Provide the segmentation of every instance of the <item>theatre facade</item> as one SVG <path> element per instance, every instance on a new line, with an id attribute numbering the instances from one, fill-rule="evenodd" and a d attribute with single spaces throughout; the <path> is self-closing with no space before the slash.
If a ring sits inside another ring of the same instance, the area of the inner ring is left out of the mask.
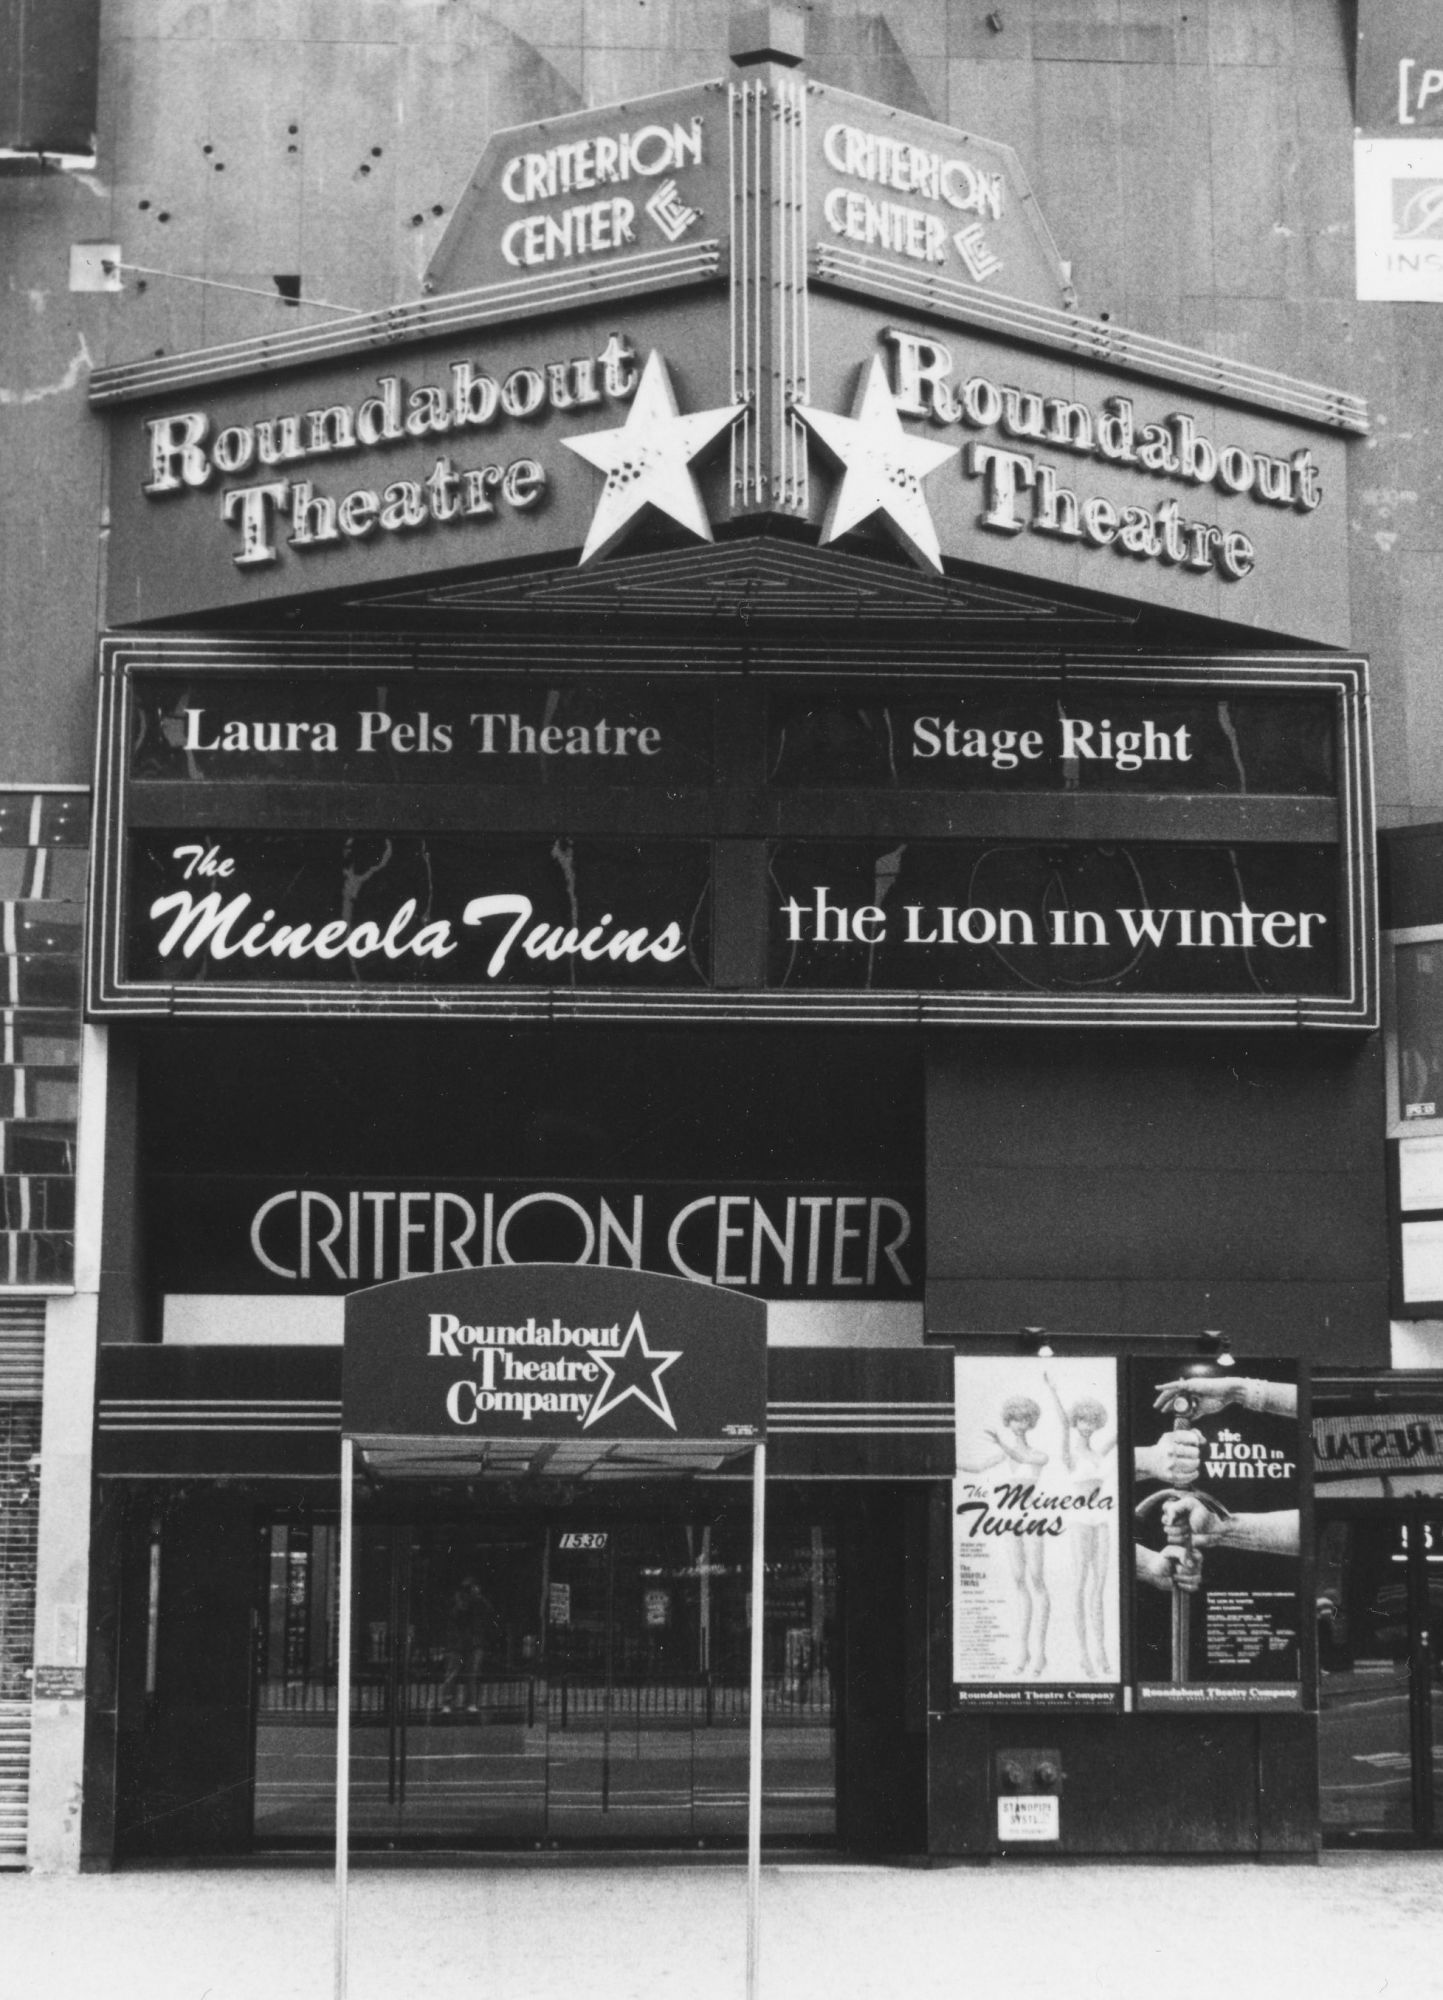
<path id="1" fill-rule="evenodd" d="M 1035 1852 L 1309 1854 L 1323 1831 L 1428 1835 L 1412 1774 L 1426 1715 L 1426 1501 L 1314 1497 L 1313 1413 L 1335 1459 L 1392 1404 L 1368 660 L 1350 649 L 1345 463 L 1369 425 L 1358 398 L 1087 317 L 1014 151 L 818 83 L 776 48 L 744 51 L 728 78 L 495 134 L 410 306 L 96 372 L 112 467 L 85 1004 L 110 1041 L 82 1843 L 89 1864 L 306 1851 L 334 1834 L 342 1363 L 358 1313 L 412 1342 L 444 1416 L 441 1446 L 361 1452 L 351 1662 L 351 1839 L 374 1850 L 737 1844 L 745 1833 L 751 1622 L 764 1648 L 764 1837 L 775 1846 L 952 1858 Z M 763 1302 L 767 1334 L 765 1591 L 751 1592 L 748 1444 L 685 1454 L 679 1385 L 726 1293 Z M 1349 1781 L 1385 1658 L 1408 1824 L 1371 1825 Z M 602 1447 L 620 1394 L 653 1413 L 659 1446 Z M 689 1333 L 647 1325 L 659 1280 Z"/>

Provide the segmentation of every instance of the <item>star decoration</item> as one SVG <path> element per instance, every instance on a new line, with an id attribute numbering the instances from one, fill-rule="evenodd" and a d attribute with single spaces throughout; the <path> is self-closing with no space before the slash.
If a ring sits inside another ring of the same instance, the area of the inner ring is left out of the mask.
<path id="1" fill-rule="evenodd" d="M 615 1410 L 631 1396 L 675 1431 L 677 1427 L 660 1377 L 680 1356 L 682 1351 L 650 1350 L 639 1312 L 633 1318 L 620 1351 L 613 1357 L 592 1349 L 591 1356 L 605 1373 L 605 1380 L 584 1419 L 583 1428 L 589 1428 L 603 1416 Z M 640 1350 L 633 1359 L 633 1348 Z"/>
<path id="2" fill-rule="evenodd" d="M 828 544 L 874 516 L 913 561 L 940 573 L 942 566 L 939 540 L 922 489 L 922 479 L 960 452 L 960 446 L 946 445 L 915 437 L 904 431 L 880 357 L 874 357 L 850 417 L 796 404 L 796 413 L 843 469 L 843 479 L 832 499 L 822 530 L 822 542 Z"/>
<path id="3" fill-rule="evenodd" d="M 680 416 L 666 366 L 657 350 L 650 351 L 624 425 L 561 440 L 564 446 L 607 475 L 580 559 L 583 564 L 614 549 L 643 509 L 652 507 L 704 540 L 714 539 L 691 465 L 741 414 L 741 404 Z"/>

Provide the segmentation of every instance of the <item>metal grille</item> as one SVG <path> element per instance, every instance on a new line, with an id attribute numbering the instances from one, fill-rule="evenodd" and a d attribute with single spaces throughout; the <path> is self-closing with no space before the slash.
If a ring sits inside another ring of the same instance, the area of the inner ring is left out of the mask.
<path id="1" fill-rule="evenodd" d="M 0 1297 L 0 1404 L 13 1401 L 40 1401 L 42 1395 L 45 1321 L 46 1307 L 41 1299 L 9 1299 Z"/>
<path id="2" fill-rule="evenodd" d="M 90 823 L 89 796 L 75 789 L 0 788 L 0 1287 L 68 1288 L 73 1278 L 74 1182 L 79 1079 L 81 942 Z"/>
<path id="3" fill-rule="evenodd" d="M 35 1609 L 41 1407 L 37 1388 L 33 1398 L 0 1402 L 0 1866 L 22 1866 L 25 1859 Z M 19 1343 L 8 1328 L 0 1327 L 0 1354 Z"/>

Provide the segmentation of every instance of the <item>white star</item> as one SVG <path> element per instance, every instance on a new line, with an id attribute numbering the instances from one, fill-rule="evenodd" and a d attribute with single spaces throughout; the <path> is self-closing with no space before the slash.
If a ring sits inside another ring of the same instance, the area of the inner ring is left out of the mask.
<path id="1" fill-rule="evenodd" d="M 911 436 L 902 427 L 881 358 L 874 356 L 850 418 L 797 404 L 796 412 L 843 469 L 843 478 L 832 499 L 823 525 L 822 542 L 827 544 L 877 514 L 882 526 L 914 561 L 941 573 L 940 544 L 921 485 L 923 478 L 960 452 L 960 446 L 944 445 Z"/>
<path id="2" fill-rule="evenodd" d="M 675 1432 L 676 1424 L 660 1377 L 680 1357 L 682 1350 L 666 1351 L 649 1349 L 640 1315 L 635 1313 L 623 1343 L 614 1360 L 593 1348 L 590 1356 L 605 1372 L 606 1378 L 584 1419 L 583 1428 L 588 1428 L 601 1417 L 615 1410 L 629 1397 L 634 1397 Z M 633 1365 L 631 1371 L 635 1377 L 618 1387 L 619 1364 L 629 1362 L 634 1344 L 639 1345 L 639 1358 L 647 1365 L 638 1369 Z M 650 1379 L 648 1387 L 642 1385 L 647 1375 Z"/>
<path id="3" fill-rule="evenodd" d="M 650 352 L 623 427 L 563 439 L 562 444 L 607 475 L 580 560 L 582 564 L 609 551 L 622 539 L 641 510 L 650 505 L 705 541 L 714 539 L 690 463 L 736 420 L 742 404 L 680 416 L 665 364 L 656 350 Z"/>

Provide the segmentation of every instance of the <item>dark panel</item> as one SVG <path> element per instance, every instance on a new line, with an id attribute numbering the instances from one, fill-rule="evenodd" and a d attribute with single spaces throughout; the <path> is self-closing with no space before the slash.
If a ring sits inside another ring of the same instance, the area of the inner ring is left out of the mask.
<path id="1" fill-rule="evenodd" d="M 1062 1754 L 1061 1843 L 1040 1853 L 1145 1855 L 1310 1853 L 1316 1849 L 1316 1722 L 1305 1716 L 1255 1722 L 1250 1718 L 1180 1719 L 1131 1716 L 1108 1718 L 985 1716 L 934 1716 L 929 1743 L 930 1853 L 966 1855 L 997 1851 L 991 1769 L 997 1751 L 1060 1748 Z"/>
<path id="2" fill-rule="evenodd" d="M 1384 929 L 1405 928 L 1443 923 L 1443 826 L 1433 825 L 1380 831 L 1379 842 L 1381 905 L 1380 919 Z"/>
<path id="3" fill-rule="evenodd" d="M 101 1240 L 102 1274 L 99 1309 L 99 1334 L 102 1342 L 137 1341 L 148 1337 L 145 1308 L 140 1174 L 138 1170 L 140 1109 L 135 1042 L 123 1033 L 109 1036 L 105 1109 L 105 1169 Z"/>
<path id="4" fill-rule="evenodd" d="M 1193 1335 L 1214 1326 L 1239 1345 L 1317 1360 L 1385 1367 L 1389 1354 L 1387 1280 L 1335 1284 L 1236 1282 L 1223 1278 L 1180 1285 L 1154 1279 L 1132 1283 L 1120 1279 L 1040 1281 L 1024 1277 L 1007 1280 L 937 1281 L 928 1288 L 927 1321 L 929 1336 L 945 1339 L 1038 1325 L 1141 1342 L 1156 1334 Z"/>
<path id="5" fill-rule="evenodd" d="M 214 1493 L 182 1499 L 164 1508 L 160 1521 L 159 1606 L 154 1691 L 140 1685 L 141 1733 L 126 1759 L 129 1781 L 122 1791 L 115 1835 L 118 1854 L 210 1854 L 243 1850 L 250 1839 L 251 1666 L 250 1643 L 255 1557 L 251 1506 L 233 1496 Z M 127 1605 L 125 1648 L 133 1653 L 138 1621 L 144 1647 L 146 1597 Z M 134 1727 L 134 1679 L 128 1676 L 123 1688 L 122 1730 Z M 148 1561 L 150 1524 L 134 1522 L 143 1532 L 128 1567 Z"/>
<path id="6" fill-rule="evenodd" d="M 843 1706 L 838 1736 L 840 1835 L 843 1846 L 872 1853 L 917 1852 L 924 1846 L 926 1809 L 926 1738 L 908 1726 L 905 1700 L 910 1612 L 906 1583 L 917 1570 L 908 1563 L 909 1530 L 916 1539 L 922 1524 L 904 1496 L 878 1487 L 862 1494 L 847 1531 L 842 1590 Z"/>
<path id="7" fill-rule="evenodd" d="M 933 1035 L 928 1044 L 929 1161 L 934 1174 L 952 1175 L 973 1163 L 1093 1166 L 1100 1158 L 1147 1168 L 1356 1170 L 1383 1155 L 1381 1050 L 1376 1041 L 1207 1034 Z"/>
<path id="8" fill-rule="evenodd" d="M 1372 1210 L 1378 1183 L 1370 1175 L 1250 1170 L 1244 1159 L 1232 1173 L 1122 1166 L 1100 1158 L 1089 1172 L 1032 1165 L 975 1170 L 962 1181 L 946 1228 L 933 1227 L 931 1269 L 951 1277 L 1028 1275 L 1047 1280 L 1093 1271 L 1122 1279 L 1204 1280 L 1225 1272 L 1234 1280 L 1348 1280 L 1369 1269 L 1377 1231 Z"/>
<path id="9" fill-rule="evenodd" d="M 0 7 L 0 149 L 92 158 L 95 150 L 100 0 L 5 0 Z"/>
<path id="10" fill-rule="evenodd" d="M 1270 1352 L 1387 1360 L 1387 1236 L 1382 1167 L 1382 1065 L 1377 1041 L 1349 1051 L 1322 1039 L 1092 1037 L 930 1040 L 928 1092 L 929 1334 L 942 1337 L 1035 1324 L 1135 1338 L 1154 1332 L 1194 1333 L 1209 1325 Z"/>
<path id="11" fill-rule="evenodd" d="M 117 1715 L 122 1559 L 122 1524 L 126 1501 L 122 1493 L 96 1484 L 91 1519 L 87 1654 L 87 1699 L 83 1761 L 83 1799 L 81 1829 L 81 1869 L 108 1869 L 113 1856 L 116 1812 L 117 1768 Z"/>
<path id="12" fill-rule="evenodd" d="M 489 1175 L 652 1178 L 867 1179 L 890 1166 L 920 1181 L 922 1063 L 915 1043 L 883 1033 L 583 1030 L 555 1031 L 236 1024 L 213 1028 L 166 1026 L 141 1042 L 147 1157 L 166 1172 L 440 1175 L 485 1172 Z"/>

